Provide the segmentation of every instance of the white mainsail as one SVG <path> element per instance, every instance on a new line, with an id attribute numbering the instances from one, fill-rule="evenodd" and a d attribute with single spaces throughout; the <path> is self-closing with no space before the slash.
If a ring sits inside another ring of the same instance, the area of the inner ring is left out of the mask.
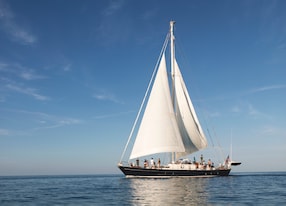
<path id="1" fill-rule="evenodd" d="M 165 56 L 163 53 L 161 60 L 157 73 L 143 117 L 138 132 L 130 157 L 132 159 L 152 154 L 168 152 L 185 152 L 183 144 L 175 116 L 169 86 L 166 65 Z"/>

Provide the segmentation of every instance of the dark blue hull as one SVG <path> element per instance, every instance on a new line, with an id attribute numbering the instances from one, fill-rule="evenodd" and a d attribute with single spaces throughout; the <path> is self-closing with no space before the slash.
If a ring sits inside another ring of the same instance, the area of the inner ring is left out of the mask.
<path id="1" fill-rule="evenodd" d="M 224 169 L 206 170 L 185 170 L 157 169 L 152 169 L 136 167 L 131 167 L 119 166 L 119 169 L 127 176 L 175 176 L 228 176 L 229 174 L 231 169 Z"/>

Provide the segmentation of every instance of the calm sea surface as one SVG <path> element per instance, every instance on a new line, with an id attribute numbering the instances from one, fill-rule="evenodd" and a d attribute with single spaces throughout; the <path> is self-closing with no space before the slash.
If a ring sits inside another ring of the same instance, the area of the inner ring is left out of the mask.
<path id="1" fill-rule="evenodd" d="M 286 172 L 276 173 L 234 173 L 230 176 L 226 177 L 200 178 L 189 177 L 159 178 L 126 178 L 121 175 L 70 176 L 36 176 L 14 177 L 0 177 L 0 206 L 11 205 L 165 205 L 250 205 L 286 205 Z"/>

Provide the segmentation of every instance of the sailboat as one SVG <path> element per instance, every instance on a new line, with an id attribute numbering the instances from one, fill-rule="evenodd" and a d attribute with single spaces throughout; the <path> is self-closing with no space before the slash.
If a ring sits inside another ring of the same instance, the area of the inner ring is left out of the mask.
<path id="1" fill-rule="evenodd" d="M 182 158 L 207 147 L 207 140 L 196 113 L 179 67 L 175 57 L 175 46 L 174 27 L 175 21 L 170 21 L 170 29 L 162 48 L 160 56 L 149 84 L 126 145 L 118 165 L 119 169 L 127 176 L 225 176 L 229 175 L 231 168 L 231 164 L 229 160 L 223 164 L 216 166 L 211 162 L 206 163 L 201 156 L 200 162 L 187 160 Z M 169 163 L 162 165 L 159 158 L 156 162 L 152 157 L 150 161 L 143 159 L 153 155 L 167 153 L 171 157 Z M 126 165 L 122 160 L 132 137 L 137 126 L 137 133 L 129 159 Z M 171 56 L 169 65 L 171 68 L 171 77 L 168 76 L 166 59 L 165 54 L 168 43 L 170 44 Z M 143 116 L 141 114 L 144 109 Z"/>

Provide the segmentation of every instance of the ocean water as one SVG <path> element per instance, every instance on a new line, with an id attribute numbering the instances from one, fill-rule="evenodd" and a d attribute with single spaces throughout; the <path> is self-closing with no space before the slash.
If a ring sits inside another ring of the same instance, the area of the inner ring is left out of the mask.
<path id="1" fill-rule="evenodd" d="M 0 177 L 0 206 L 11 205 L 165 205 L 250 205 L 286 205 L 286 172 L 278 172 L 276 173 L 233 173 L 229 176 L 225 177 L 210 177 L 204 178 L 184 177 L 162 178 L 126 178 L 122 175 L 66 176 L 35 176 L 13 177 Z"/>

